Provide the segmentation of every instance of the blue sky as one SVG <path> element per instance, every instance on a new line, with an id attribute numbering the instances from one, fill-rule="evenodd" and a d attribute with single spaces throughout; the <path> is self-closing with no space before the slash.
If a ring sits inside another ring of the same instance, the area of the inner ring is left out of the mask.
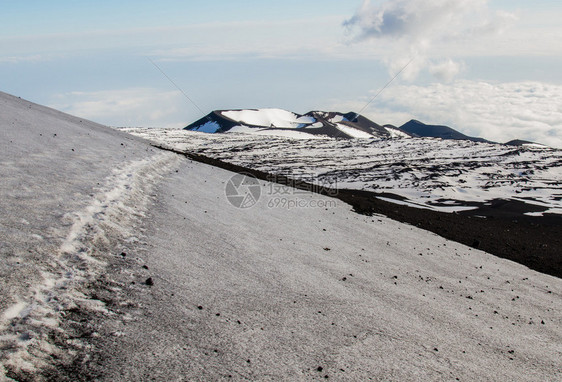
<path id="1" fill-rule="evenodd" d="M 201 113 L 146 59 L 151 58 L 206 112 L 216 109 L 276 107 L 303 113 L 313 109 L 346 111 L 362 109 L 377 91 L 413 57 L 413 62 L 363 113 L 377 122 L 400 125 L 413 117 L 429 123 L 447 124 L 466 133 L 501 141 L 517 137 L 562 147 L 562 42 L 562 5 L 559 1 L 485 0 L 422 0 L 366 1 L 357 0 L 247 1 L 119 1 L 1 1 L 0 28 L 0 90 L 86 118 L 114 126 L 183 126 L 201 117 Z"/>

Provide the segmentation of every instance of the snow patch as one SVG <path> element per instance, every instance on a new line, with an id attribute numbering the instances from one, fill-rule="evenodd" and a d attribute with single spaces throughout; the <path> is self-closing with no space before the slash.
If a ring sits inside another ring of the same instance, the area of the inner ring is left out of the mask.
<path id="1" fill-rule="evenodd" d="M 340 114 L 336 115 L 332 118 L 330 120 L 331 123 L 338 123 L 344 121 L 350 121 L 342 115 L 338 115 Z"/>
<path id="2" fill-rule="evenodd" d="M 397 138 L 410 138 L 410 136 L 406 133 L 400 130 L 388 127 L 383 127 L 390 135 L 390 137 L 394 139 Z"/>
<path id="3" fill-rule="evenodd" d="M 348 126 L 338 123 L 337 122 L 336 126 L 338 129 L 347 135 L 352 137 L 353 138 L 374 138 L 373 135 L 368 133 Z"/>
<path id="4" fill-rule="evenodd" d="M 226 132 L 227 134 L 232 133 L 238 133 L 251 134 L 261 130 L 261 128 L 255 127 L 250 127 L 243 125 L 236 125 L 238 126 L 234 126 L 231 128 Z"/>
<path id="5" fill-rule="evenodd" d="M 22 317 L 22 313 L 27 306 L 28 305 L 24 302 L 17 302 L 17 303 L 13 305 L 4 312 L 3 316 L 3 320 L 10 320 L 17 317 Z"/>
<path id="6" fill-rule="evenodd" d="M 238 122 L 251 125 L 267 127 L 290 128 L 299 128 L 300 125 L 317 122 L 314 118 L 305 116 L 299 117 L 294 113 L 280 109 L 260 109 L 256 110 L 234 110 L 220 112 L 226 117 Z"/>
<path id="7" fill-rule="evenodd" d="M 250 134 L 260 136 L 267 136 L 282 137 L 294 139 L 333 139 L 329 137 L 322 135 L 316 135 L 310 134 L 300 131 L 294 129 L 288 130 L 262 128 L 254 127 L 250 127 L 242 125 L 238 125 L 233 127 L 226 132 L 226 134 Z"/>

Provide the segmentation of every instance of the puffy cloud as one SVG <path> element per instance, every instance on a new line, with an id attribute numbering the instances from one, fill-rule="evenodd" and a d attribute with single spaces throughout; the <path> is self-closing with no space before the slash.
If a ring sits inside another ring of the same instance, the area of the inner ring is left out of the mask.
<path id="1" fill-rule="evenodd" d="M 360 40 L 385 37 L 421 40 L 429 38 L 442 37 L 465 33 L 472 29 L 477 29 L 479 25 L 473 25 L 475 21 L 467 22 L 469 20 L 480 20 L 483 13 L 486 9 L 486 0 L 409 0 L 387 1 L 380 6 L 372 5 L 369 0 L 365 0 L 360 8 L 352 18 L 343 24 L 352 28 L 357 27 L 358 31 L 356 38 Z"/>
<path id="2" fill-rule="evenodd" d="M 368 0 L 364 1 L 353 17 L 343 23 L 352 32 L 352 42 L 392 42 L 384 58 L 392 72 L 396 72 L 399 61 L 403 61 L 409 57 L 416 57 L 417 70 L 411 70 L 407 79 L 412 79 L 423 69 L 428 68 L 437 78 L 449 81 L 461 71 L 462 67 L 459 63 L 442 56 L 452 47 L 477 39 L 481 39 L 500 34 L 516 19 L 514 15 L 506 12 L 492 12 L 488 5 L 488 0 L 397 0 L 374 4 Z"/>
<path id="3" fill-rule="evenodd" d="M 468 135 L 480 136 L 494 141 L 503 142 L 517 138 L 534 141 L 562 149 L 562 86 L 535 82 L 490 83 L 478 81 L 459 80 L 449 84 L 434 84 L 427 86 L 402 85 L 390 87 L 378 98 L 376 103 L 365 114 L 382 123 L 388 122 L 399 125 L 406 122 L 405 116 L 411 116 L 428 123 L 448 125 Z"/>
<path id="4" fill-rule="evenodd" d="M 451 59 L 447 59 L 438 63 L 431 64 L 429 68 L 430 73 L 435 77 L 443 81 L 448 82 L 452 81 L 464 68 L 464 64 L 460 62 L 456 62 Z"/>
<path id="5" fill-rule="evenodd" d="M 126 127 L 182 127 L 196 118 L 200 118 L 197 113 L 179 91 L 164 91 L 148 88 L 131 88 L 127 89 L 89 92 L 73 92 L 61 94 L 54 96 L 50 106 L 70 114 L 92 120 L 96 122 L 113 126 Z"/>

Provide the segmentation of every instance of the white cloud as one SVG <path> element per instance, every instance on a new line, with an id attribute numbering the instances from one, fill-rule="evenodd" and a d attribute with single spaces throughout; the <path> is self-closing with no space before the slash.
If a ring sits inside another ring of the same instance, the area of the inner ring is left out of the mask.
<path id="1" fill-rule="evenodd" d="M 365 113 L 379 123 L 392 123 L 400 126 L 411 116 L 427 123 L 448 125 L 468 135 L 480 136 L 494 141 L 503 142 L 517 138 L 534 141 L 562 149 L 562 86 L 535 82 L 491 83 L 475 81 L 460 80 L 449 84 L 434 84 L 427 86 L 402 85 L 389 87 Z"/>
<path id="2" fill-rule="evenodd" d="M 164 91 L 148 88 L 131 88 L 127 89 L 87 92 L 73 92 L 56 95 L 50 103 L 51 107 L 73 115 L 92 120 L 96 122 L 113 126 L 126 127 L 180 127 L 185 126 L 191 121 L 201 117 L 188 102 L 179 91 Z"/>
<path id="3" fill-rule="evenodd" d="M 371 42 L 371 47 L 385 43 L 388 48 L 383 55 L 391 71 L 395 73 L 400 66 L 399 62 L 415 56 L 416 64 L 404 77 L 411 80 L 422 70 L 428 68 L 437 78 L 449 81 L 461 71 L 462 65 L 447 57 L 448 50 L 456 50 L 459 45 L 476 41 L 488 43 L 491 37 L 503 33 L 516 19 L 515 15 L 507 12 L 492 12 L 488 5 L 488 0 L 400 0 L 372 3 L 368 0 L 364 0 L 362 5 L 353 17 L 343 23 L 352 32 L 352 42 Z"/>
<path id="4" fill-rule="evenodd" d="M 355 39 L 360 40 L 375 38 L 393 38 L 397 39 L 406 38 L 410 40 L 422 41 L 428 39 L 443 38 L 472 32 L 472 30 L 481 29 L 484 25 L 480 26 L 483 14 L 486 9 L 486 0 L 403 0 L 387 1 L 379 5 L 372 5 L 369 0 L 365 0 L 360 8 L 352 18 L 345 22 L 345 26 L 359 28 Z"/>
<path id="5" fill-rule="evenodd" d="M 464 68 L 464 64 L 460 62 L 456 62 L 451 59 L 448 59 L 443 61 L 429 65 L 429 69 L 430 73 L 435 77 L 443 81 L 448 82 L 452 81 Z"/>

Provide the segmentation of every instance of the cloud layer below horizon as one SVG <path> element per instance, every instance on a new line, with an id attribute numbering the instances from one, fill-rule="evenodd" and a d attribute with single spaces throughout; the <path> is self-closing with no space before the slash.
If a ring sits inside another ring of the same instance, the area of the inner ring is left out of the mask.
<path id="1" fill-rule="evenodd" d="M 479 136 L 493 141 L 504 142 L 518 138 L 532 141 L 562 149 L 562 86 L 535 82 L 490 83 L 481 81 L 458 80 L 447 84 L 435 83 L 427 86 L 399 85 L 387 88 L 363 114 L 380 124 L 391 123 L 399 126 L 411 119 L 418 119 L 425 123 L 448 125 L 468 135 Z M 180 92 L 176 91 L 163 92 L 148 88 L 133 88 L 122 90 L 95 92 L 78 92 L 58 95 L 50 105 L 71 114 L 108 124 L 120 119 L 120 126 L 135 127 L 157 126 L 162 127 L 182 127 L 194 121 L 184 120 L 186 104 Z M 329 111 L 358 111 L 365 103 L 341 100 L 332 103 Z"/>
<path id="2" fill-rule="evenodd" d="M 381 94 L 377 101 L 365 114 L 382 123 L 390 122 L 400 124 L 414 118 L 426 123 L 448 125 L 468 135 L 480 136 L 493 141 L 502 142 L 517 138 L 529 140 L 555 147 L 562 148 L 562 86 L 535 82 L 490 83 L 481 81 L 458 80 L 448 84 L 435 83 L 427 86 L 401 85 L 391 87 Z"/>

